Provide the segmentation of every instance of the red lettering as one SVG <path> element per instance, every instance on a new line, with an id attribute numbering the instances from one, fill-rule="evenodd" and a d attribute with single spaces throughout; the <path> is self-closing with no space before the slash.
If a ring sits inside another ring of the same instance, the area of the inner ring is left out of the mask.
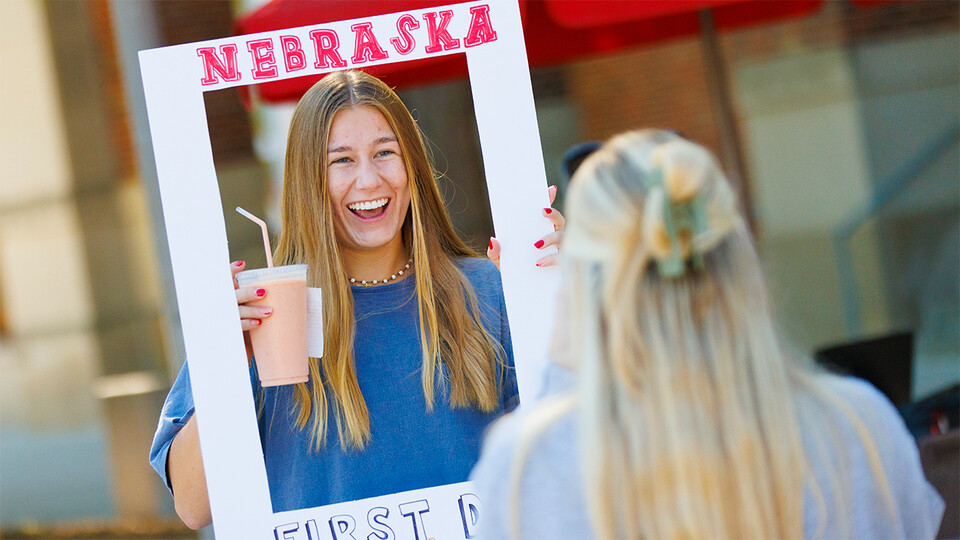
<path id="1" fill-rule="evenodd" d="M 205 47 L 197 49 L 197 54 L 202 60 L 204 72 L 204 76 L 201 80 L 202 85 L 212 85 L 218 83 L 217 75 L 223 82 L 233 82 L 241 80 L 241 75 L 237 67 L 237 46 L 233 44 L 220 45 L 220 51 L 224 58 L 223 62 L 217 54 L 215 47 Z"/>
<path id="2" fill-rule="evenodd" d="M 391 38 L 390 42 L 398 53 L 402 55 L 410 54 L 415 47 L 416 42 L 410 30 L 415 30 L 419 28 L 419 22 L 411 15 L 407 14 L 400 17 L 397 21 L 397 28 L 400 36 Z"/>
<path id="3" fill-rule="evenodd" d="M 306 62 L 305 55 L 302 49 L 301 42 L 297 36 L 289 35 L 282 35 L 280 39 L 284 60 L 285 68 L 287 72 L 302 70 L 306 67 Z"/>
<path id="4" fill-rule="evenodd" d="M 376 61 L 388 58 L 388 53 L 379 45 L 372 31 L 372 23 L 367 22 L 352 25 L 351 28 L 355 33 L 356 38 L 355 43 L 354 54 L 351 61 L 355 64 L 364 63 L 370 61 Z"/>
<path id="5" fill-rule="evenodd" d="M 497 35 L 492 26 L 489 15 L 489 5 L 481 5 L 470 8 L 471 16 L 471 21 L 467 35 L 464 39 L 464 45 L 467 47 L 473 47 L 485 43 L 497 40 Z"/>
<path id="6" fill-rule="evenodd" d="M 339 40 L 337 34 L 332 30 L 321 29 L 311 31 L 309 35 L 315 46 L 316 60 L 314 67 L 319 69 L 338 68 L 346 67 L 346 63 L 339 54 Z"/>
<path id="7" fill-rule="evenodd" d="M 251 71 L 254 79 L 258 79 L 273 78 L 277 76 L 278 72 L 276 65 L 273 49 L 273 44 L 271 39 L 267 38 L 265 39 L 248 41 L 247 46 L 253 60 L 254 67 Z"/>
<path id="8" fill-rule="evenodd" d="M 429 43 L 424 50 L 428 53 L 433 53 L 460 48 L 460 44 L 458 39 L 453 38 L 449 33 L 447 28 L 453 15 L 452 9 L 439 12 L 441 22 L 437 24 L 437 13 L 425 13 L 423 17 L 427 24 Z"/>

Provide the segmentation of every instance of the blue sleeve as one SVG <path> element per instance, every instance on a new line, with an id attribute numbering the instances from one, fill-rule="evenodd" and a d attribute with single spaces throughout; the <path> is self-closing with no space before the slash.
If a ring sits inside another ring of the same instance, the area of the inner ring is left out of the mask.
<path id="1" fill-rule="evenodd" d="M 194 401 L 188 366 L 188 362 L 184 362 L 180 372 L 169 392 L 162 408 L 157 428 L 152 443 L 149 455 L 150 464 L 163 480 L 169 491 L 173 494 L 167 467 L 169 449 L 175 437 L 194 414 L 195 410 Z M 250 372 L 251 382 L 256 400 L 260 388 L 256 370 L 255 362 L 251 362 Z M 263 444 L 263 428 L 261 424 L 261 444 Z"/>
<path id="2" fill-rule="evenodd" d="M 151 464 L 172 494 L 172 489 L 167 469 L 167 459 L 171 443 L 175 437 L 194 413 L 194 401 L 187 363 L 185 362 L 176 380 L 170 390 L 162 408 L 157 429 L 151 447 L 149 457 Z"/>

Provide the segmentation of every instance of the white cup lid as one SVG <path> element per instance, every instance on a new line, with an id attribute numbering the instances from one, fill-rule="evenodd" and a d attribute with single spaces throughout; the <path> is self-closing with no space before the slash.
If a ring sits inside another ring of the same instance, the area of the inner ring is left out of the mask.
<path id="1" fill-rule="evenodd" d="M 306 280 L 307 276 L 308 264 L 296 264 L 294 265 L 287 265 L 268 268 L 245 270 L 236 274 L 238 285 L 242 287 L 268 281 L 289 280 Z"/>

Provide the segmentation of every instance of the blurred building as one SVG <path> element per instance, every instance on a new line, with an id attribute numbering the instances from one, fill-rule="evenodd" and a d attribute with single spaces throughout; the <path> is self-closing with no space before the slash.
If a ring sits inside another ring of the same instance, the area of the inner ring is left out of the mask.
<path id="1" fill-rule="evenodd" d="M 916 399 L 960 381 L 960 62 L 960 4 L 954 1 L 882 2 L 835 0 L 802 17 L 725 32 L 658 41 L 532 72 L 546 169 L 552 183 L 565 184 L 558 171 L 563 152 L 573 144 L 644 126 L 673 128 L 713 149 L 735 177 L 751 219 L 786 333 L 805 351 L 907 331 L 912 334 L 910 395 Z M 229 36 L 236 16 L 231 2 L 89 0 L 81 2 L 6 1 L 0 4 L 0 61 L 6 76 L 0 101 L 0 505 L 0 526 L 6 539 L 31 532 L 55 538 L 93 532 L 117 536 L 188 537 L 191 533 L 178 526 L 167 491 L 147 463 L 147 452 L 165 392 L 184 361 L 135 50 Z M 400 89 L 433 145 L 449 206 L 459 231 L 479 249 L 492 232 L 467 80 L 453 80 Z M 290 105 L 257 105 L 249 115 L 234 90 L 207 94 L 206 103 L 215 160 L 225 208 L 241 205 L 259 215 L 271 215 Z M 225 211 L 232 258 L 263 264 L 258 230 Z"/>

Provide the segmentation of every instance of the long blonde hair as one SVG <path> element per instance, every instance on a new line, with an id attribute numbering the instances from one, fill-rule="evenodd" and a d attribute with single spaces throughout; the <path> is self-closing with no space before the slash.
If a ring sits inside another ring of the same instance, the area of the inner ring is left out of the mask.
<path id="1" fill-rule="evenodd" d="M 798 538 L 804 536 L 804 484 L 809 477 L 796 404 L 797 388 L 813 386 L 810 373 L 790 361 L 791 354 L 778 339 L 758 257 L 730 186 L 708 151 L 670 132 L 649 130 L 617 135 L 584 162 L 573 179 L 567 202 L 567 229 L 561 253 L 564 276 L 564 315 L 570 320 L 564 348 L 579 367 L 580 461 L 593 531 L 599 538 Z M 675 229 L 666 217 L 679 205 L 697 205 L 701 226 Z M 864 429 L 859 429 L 876 473 L 882 475 L 875 448 Z M 528 432 L 543 431 L 543 419 L 528 426 Z"/>
<path id="2" fill-rule="evenodd" d="M 449 384 L 450 407 L 476 407 L 489 413 L 498 405 L 498 382 L 494 374 L 503 347 L 483 329 L 474 290 L 454 261 L 458 258 L 478 256 L 457 237 L 438 190 L 435 175 L 420 132 L 410 114 L 397 95 L 379 79 L 359 71 L 346 71 L 329 74 L 308 90 L 296 108 L 289 129 L 281 207 L 283 226 L 274 258 L 276 264 L 310 264 L 308 284 L 323 289 L 324 357 L 310 359 L 310 382 L 296 385 L 295 394 L 296 425 L 303 430 L 312 418 L 312 447 L 318 451 L 326 441 L 328 406 L 332 406 L 341 447 L 363 448 L 370 438 L 369 413 L 357 380 L 353 354 L 355 326 L 352 295 L 335 235 L 332 206 L 327 187 L 327 143 L 331 125 L 337 112 L 351 107 L 372 106 L 381 112 L 397 137 L 405 163 L 411 199 L 410 208 L 402 227 L 404 243 L 414 261 L 422 348 L 422 383 L 428 410 L 433 408 L 436 383 Z M 449 382 L 441 377 L 441 360 L 448 368 Z"/>

